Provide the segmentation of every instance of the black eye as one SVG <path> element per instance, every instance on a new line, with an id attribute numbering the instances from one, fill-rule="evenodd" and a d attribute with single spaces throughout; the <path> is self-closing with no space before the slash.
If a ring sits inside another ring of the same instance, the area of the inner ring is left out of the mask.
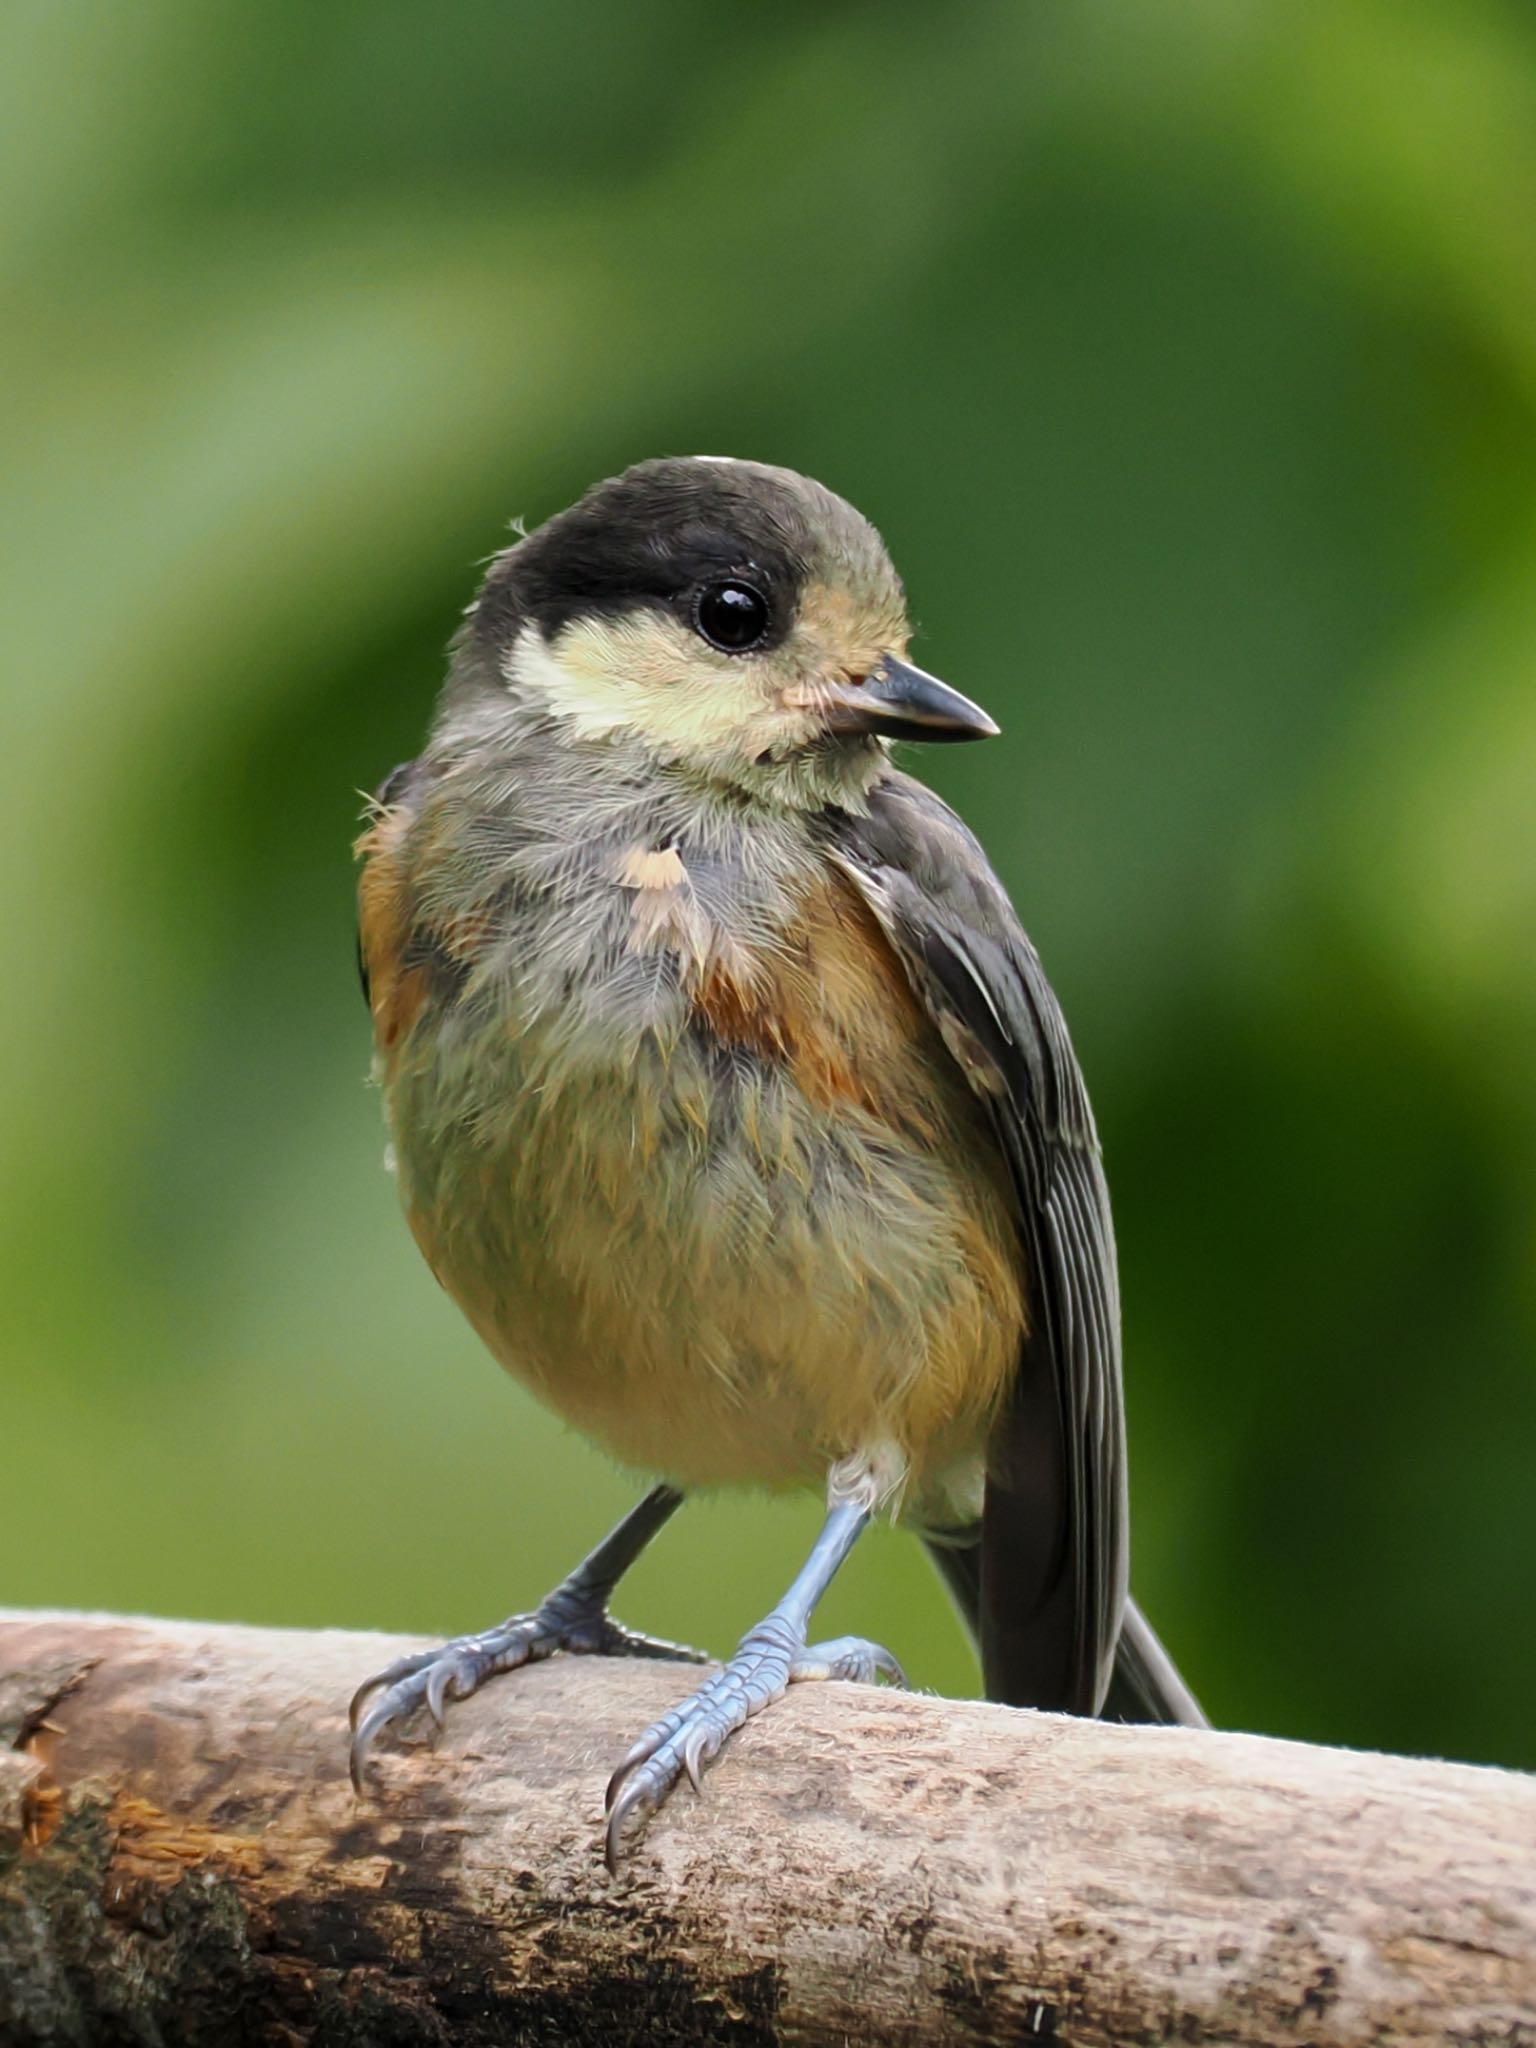
<path id="1" fill-rule="evenodd" d="M 769 607 L 766 597 L 751 584 L 729 578 L 708 584 L 701 591 L 695 604 L 694 621 L 697 631 L 714 647 L 729 654 L 750 650 L 763 639 L 769 627 Z"/>

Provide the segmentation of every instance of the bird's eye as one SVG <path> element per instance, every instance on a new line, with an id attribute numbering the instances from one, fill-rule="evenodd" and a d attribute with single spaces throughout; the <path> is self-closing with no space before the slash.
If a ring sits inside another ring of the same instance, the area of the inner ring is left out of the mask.
<path id="1" fill-rule="evenodd" d="M 765 595 L 749 583 L 728 578 L 705 585 L 695 603 L 694 622 L 699 634 L 714 647 L 728 653 L 745 652 L 756 646 L 765 636 L 769 625 L 769 607 Z"/>

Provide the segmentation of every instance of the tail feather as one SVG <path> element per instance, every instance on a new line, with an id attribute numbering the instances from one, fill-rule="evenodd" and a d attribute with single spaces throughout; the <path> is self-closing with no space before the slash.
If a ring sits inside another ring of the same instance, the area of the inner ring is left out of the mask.
<path id="1" fill-rule="evenodd" d="M 1127 1601 L 1116 1651 L 1112 1678 L 1100 1718 L 1120 1722 L 1209 1727 L 1208 1719 L 1148 1621 L 1134 1601 Z"/>
<path id="2" fill-rule="evenodd" d="M 1126 1723 L 1207 1727 L 1210 1723 L 1151 1626 L 1135 1602 L 1128 1599 L 1116 1648 L 1112 1677 L 1099 1718 Z M 981 1551 L 979 1530 L 946 1540 L 925 1539 L 932 1558 L 974 1638 L 979 1641 L 981 1630 Z M 1030 1707 L 1038 1702 L 1024 1697 L 1008 1697 L 1001 1703 Z M 1002 1697 L 990 1683 L 987 1697 Z"/>

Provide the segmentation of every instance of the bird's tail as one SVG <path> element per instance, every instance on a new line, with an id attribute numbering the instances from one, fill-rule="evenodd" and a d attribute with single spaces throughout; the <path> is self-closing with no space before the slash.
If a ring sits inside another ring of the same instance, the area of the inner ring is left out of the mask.
<path id="1" fill-rule="evenodd" d="M 1128 1599 L 1116 1649 L 1112 1677 L 1100 1717 L 1111 1721 L 1207 1727 L 1208 1719 L 1136 1602 Z"/>
<path id="2" fill-rule="evenodd" d="M 1112 1677 L 1099 1717 L 1116 1722 L 1207 1727 L 1208 1719 L 1136 1602 L 1128 1599 L 1116 1648 Z M 978 1530 L 976 1540 L 929 1540 L 928 1549 L 975 1639 L 979 1635 L 981 1554 Z M 1009 1699 L 1006 1704 L 1025 1706 L 1035 1703 L 1026 1699 Z"/>

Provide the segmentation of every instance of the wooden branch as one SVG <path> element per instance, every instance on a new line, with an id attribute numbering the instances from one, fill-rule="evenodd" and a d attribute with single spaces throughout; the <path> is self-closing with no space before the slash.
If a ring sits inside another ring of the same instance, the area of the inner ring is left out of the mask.
<path id="1" fill-rule="evenodd" d="M 0 1614 L 0 2041 L 17 2047 L 66 2042 L 417 2044 L 504 2042 L 1127 2042 L 1536 2044 L 1536 1780 L 1491 1770 L 1343 1752 L 1239 1735 L 1132 1730 L 839 1685 L 801 1687 L 732 1743 L 701 1802 L 683 1788 L 638 1841 L 618 1882 L 605 1875 L 599 1845 L 603 1781 L 636 1732 L 691 1682 L 681 1668 L 558 1658 L 454 1706 L 441 1743 L 381 1754 L 376 1798 L 355 1801 L 344 1771 L 346 1698 L 359 1678 L 410 1644 L 378 1636 L 291 1633 L 83 1616 Z"/>

